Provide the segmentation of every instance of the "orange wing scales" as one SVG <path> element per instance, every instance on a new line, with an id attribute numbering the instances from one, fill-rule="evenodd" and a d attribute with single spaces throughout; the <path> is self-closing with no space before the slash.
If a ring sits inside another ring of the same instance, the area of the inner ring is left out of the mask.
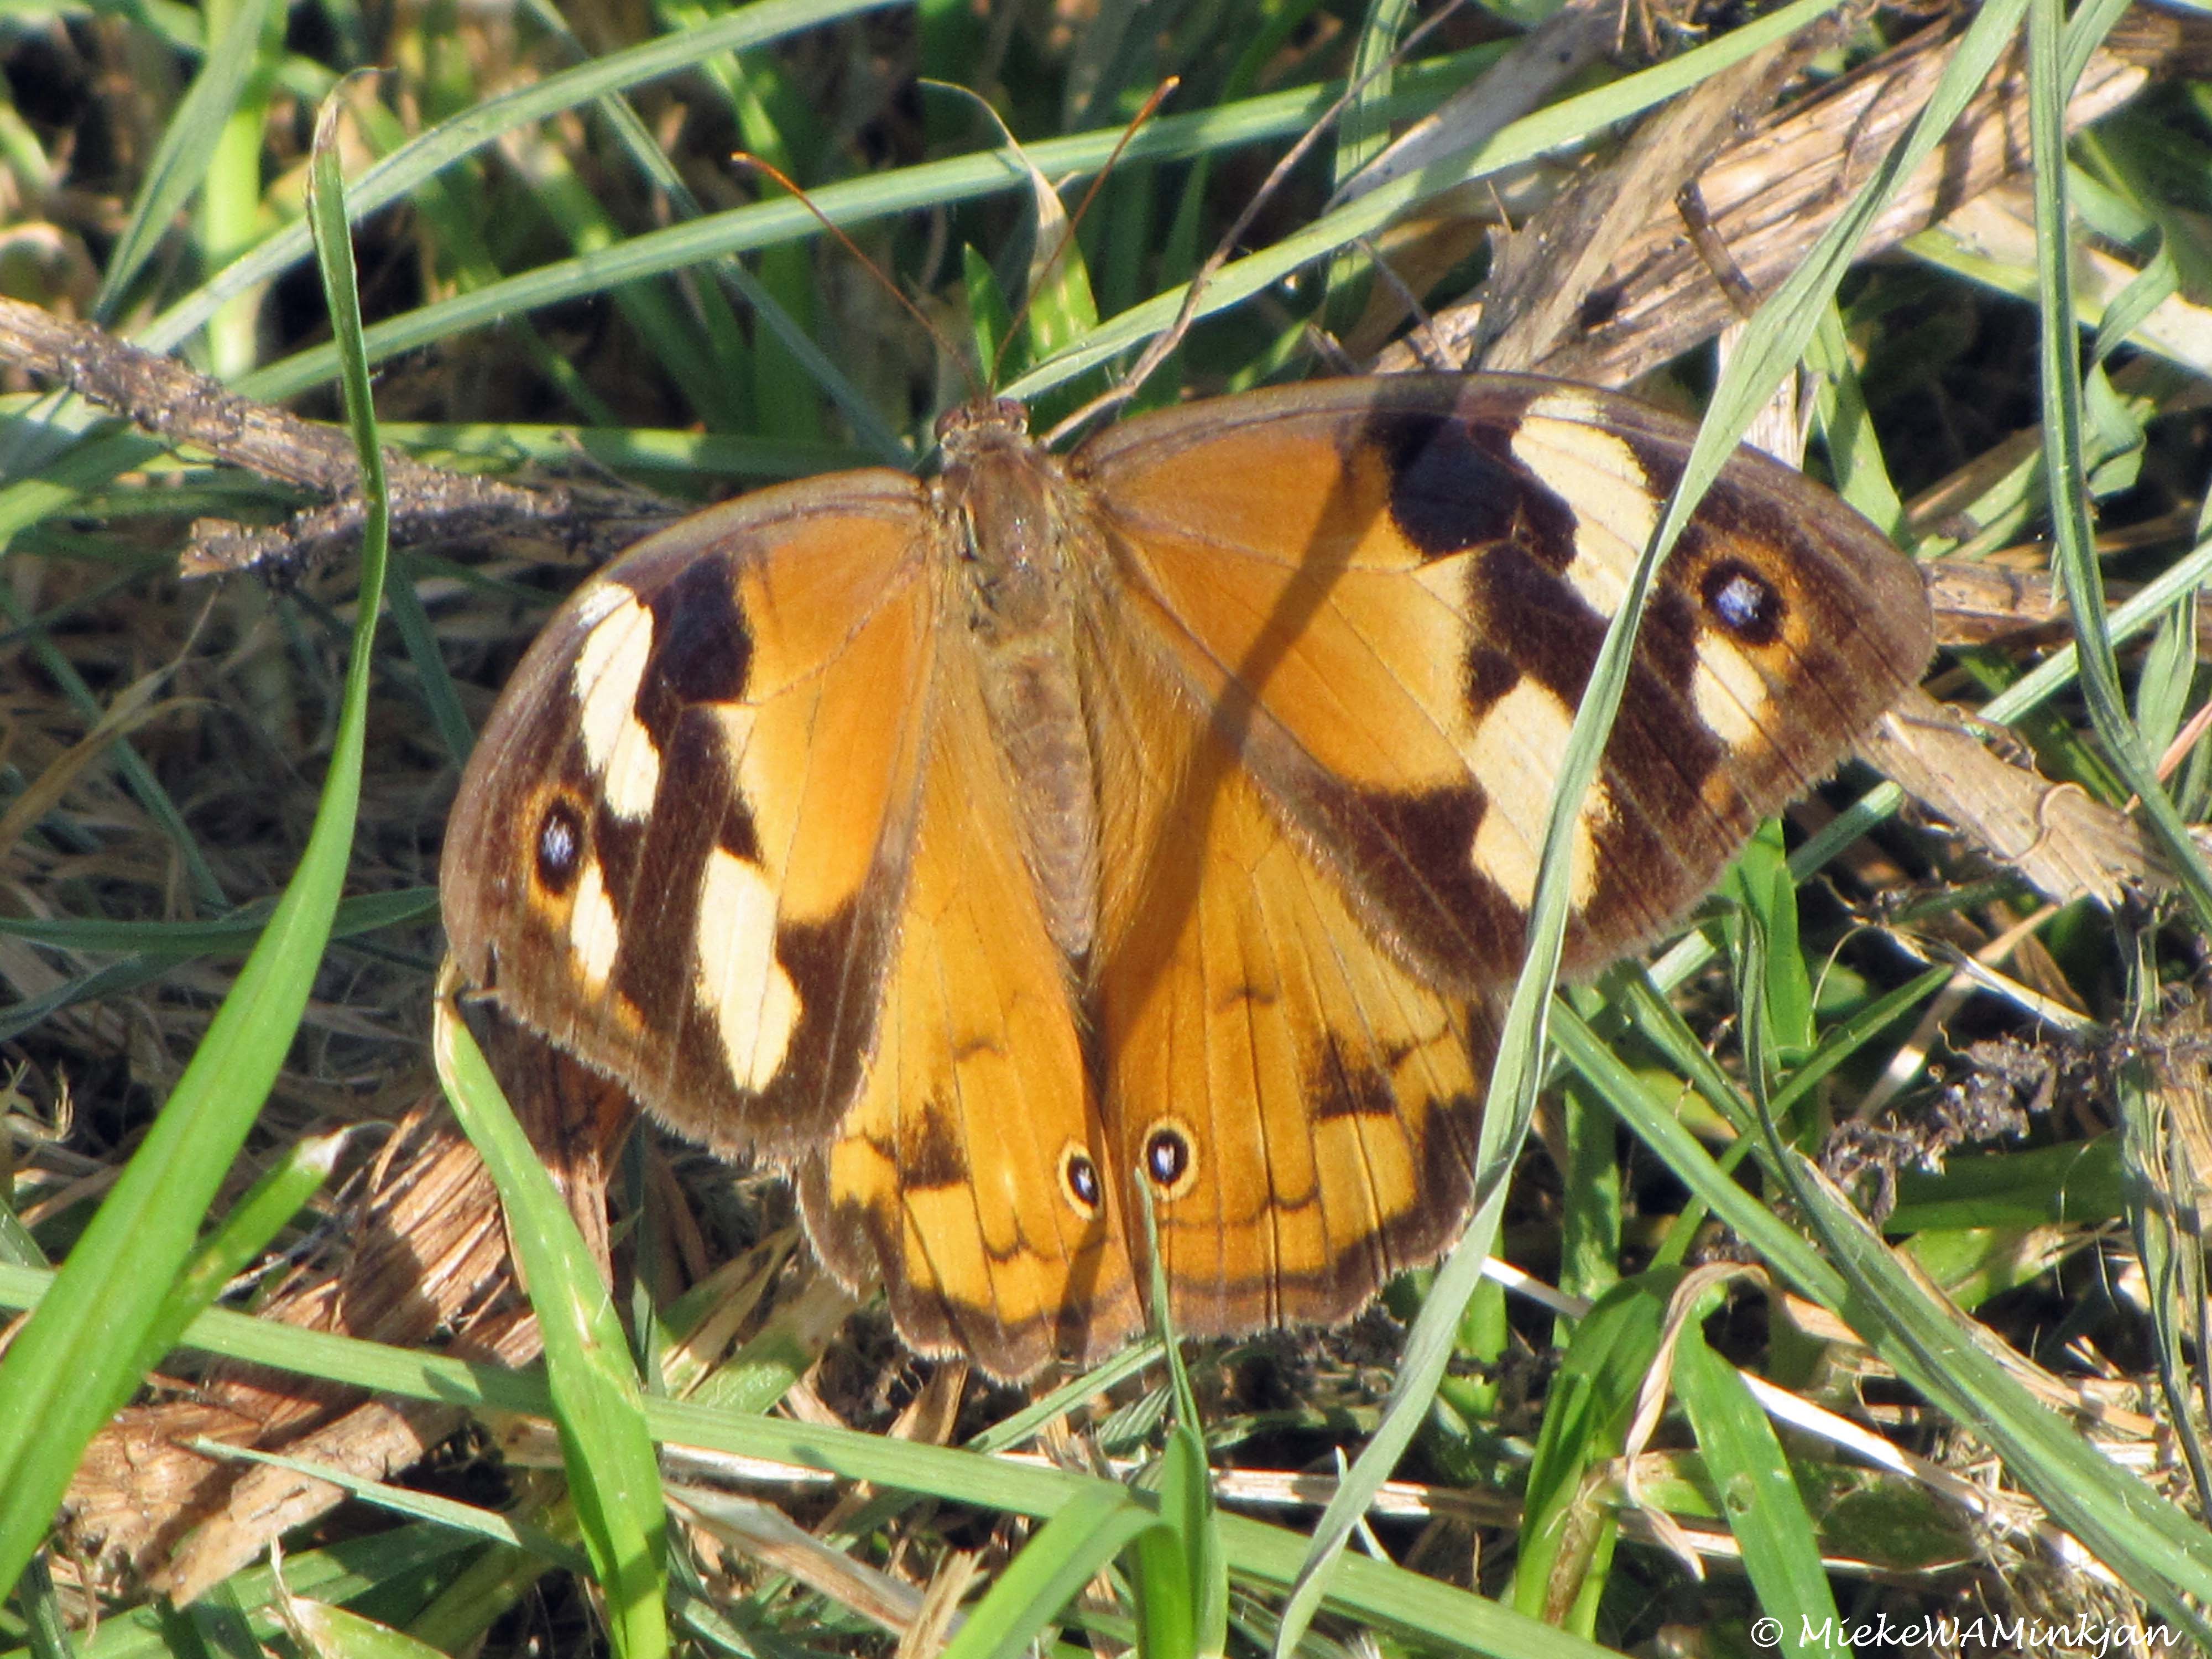
<path id="1" fill-rule="evenodd" d="M 897 950 L 885 981 L 878 1050 L 860 1099 L 843 1119 L 817 1178 L 801 1184 L 808 1225 L 831 1267 L 853 1281 L 883 1273 L 895 1319 L 909 1341 L 927 1352 L 966 1352 L 996 1375 L 1027 1375 L 1057 1356 L 1091 1359 L 1111 1351 L 1141 1324 L 1110 1188 L 1087 1207 L 1071 1182 L 1071 1156 L 1106 1168 L 1066 963 L 1054 945 L 1021 859 L 1006 768 L 982 716 L 972 662 L 952 658 L 943 666 L 930 719 L 932 751 Z"/>
<path id="2" fill-rule="evenodd" d="M 878 473 L 873 494 L 798 495 L 799 511 L 741 503 L 686 520 L 640 546 L 576 594 L 532 647 L 477 745 L 448 830 L 443 883 L 448 935 L 465 975 L 518 1019 L 626 1086 L 661 1119 L 720 1151 L 787 1158 L 819 1141 L 819 1122 L 853 1094 L 867 1059 L 882 959 L 894 929 L 920 770 L 919 698 L 883 702 L 883 686 L 926 684 L 935 641 L 935 587 L 920 556 L 921 494 L 910 479 Z"/>
<path id="3" fill-rule="evenodd" d="M 1420 985 L 1374 945 L 1328 873 L 1302 854 L 1219 729 L 1175 708 L 1176 693 L 1133 640 L 1115 649 L 1103 629 L 1101 699 L 1119 718 L 1102 722 L 1105 769 L 1126 809 L 1114 818 L 1105 862 L 1109 873 L 1097 994 L 1111 1167 L 1152 1182 L 1159 1240 L 1179 1329 L 1206 1335 L 1349 1317 L 1395 1270 L 1434 1255 L 1462 1212 L 1468 1188 L 1475 1113 L 1488 1052 L 1462 1000 Z"/>
<path id="4" fill-rule="evenodd" d="M 629 1088 L 665 1122 L 723 1152 L 749 1151 L 793 1172 L 816 1249 L 848 1284 L 880 1278 L 906 1340 L 1011 1377 L 1108 1353 L 1143 1325 L 1133 1181 L 1148 1184 L 1176 1324 L 1201 1335 L 1347 1318 L 1397 1270 L 1433 1258 L 1462 1223 L 1492 1046 L 1491 1001 L 1517 969 L 1553 779 L 1601 641 L 1690 447 L 1690 428 L 1617 396 L 1536 380 L 1474 376 L 1321 382 L 1152 413 L 1096 435 L 1064 465 L 1029 444 L 1018 408 L 981 404 L 947 421 L 939 483 L 868 472 L 763 492 L 672 527 L 580 590 L 524 660 L 464 780 L 442 872 L 449 931 L 465 973 L 524 1023 Z M 1567 970 L 1585 973 L 1653 937 L 1708 888 L 1758 819 L 1822 777 L 1917 675 L 1933 647 L 1917 574 L 1871 526 L 1798 475 L 1746 451 L 1729 464 L 1652 589 L 1623 708 L 1574 837 Z"/>
<path id="5" fill-rule="evenodd" d="M 1294 394 L 1236 400 L 1242 420 L 1207 434 L 1182 410 L 1103 434 L 1074 463 L 1109 518 L 1126 580 L 1198 697 L 1246 708 L 1242 757 L 1287 819 L 1302 827 L 1374 930 L 1425 977 L 1473 994 L 1514 973 L 1556 754 L 1634 558 L 1688 452 L 1690 429 L 1626 399 L 1533 380 L 1364 382 L 1358 409 L 1302 406 Z M 1759 818 L 1820 780 L 1919 671 L 1933 645 L 1917 574 L 1869 526 L 1800 476 L 1746 451 L 1729 464 L 1664 570 L 1647 611 L 1629 689 L 1583 822 L 1569 971 L 1584 973 L 1646 940 L 1706 890 Z M 1258 487 L 1267 447 L 1310 487 L 1283 498 Z"/>

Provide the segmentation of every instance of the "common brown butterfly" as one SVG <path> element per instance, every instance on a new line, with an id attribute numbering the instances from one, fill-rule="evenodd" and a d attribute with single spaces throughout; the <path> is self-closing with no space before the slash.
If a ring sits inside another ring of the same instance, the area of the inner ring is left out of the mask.
<path id="1" fill-rule="evenodd" d="M 1537 378 L 1425 375 L 1328 380 L 1199 402 L 1123 421 L 1060 458 L 1031 443 L 1019 405 L 983 401 L 946 417 L 939 477 L 866 470 L 762 490 L 676 523 L 592 576 L 549 623 L 514 676 L 465 772 L 441 871 L 447 925 L 463 975 L 515 1019 L 623 1085 L 678 1133 L 789 1171 L 813 1248 L 850 1285 L 881 1278 L 903 1338 L 1011 1378 L 1109 1353 L 1143 1325 L 1136 1182 L 1149 1184 L 1176 1328 L 1200 1336 L 1346 1319 L 1394 1273 L 1436 1256 L 1464 1218 L 1497 994 L 1517 970 L 1555 770 L 1601 636 L 1690 449 L 1692 428 L 1627 398 Z M 1794 471 L 1747 449 L 1729 460 L 1662 571 L 1642 626 L 1625 703 L 1575 834 L 1565 971 L 1587 973 L 1653 937 L 1707 889 L 1759 818 L 1822 778 L 1920 672 L 1932 650 L 1930 614 L 1914 568 L 1865 520 Z"/>

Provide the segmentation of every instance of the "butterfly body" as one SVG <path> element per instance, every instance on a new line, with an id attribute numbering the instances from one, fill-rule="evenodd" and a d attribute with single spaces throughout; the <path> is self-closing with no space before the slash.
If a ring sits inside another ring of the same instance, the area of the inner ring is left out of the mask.
<path id="1" fill-rule="evenodd" d="M 950 565 L 962 574 L 968 629 L 976 652 L 983 696 L 1016 797 L 1025 860 L 1048 933 L 1071 963 L 1087 958 L 1096 925 L 1099 868 L 1097 751 L 1086 715 L 1078 626 L 1083 606 L 1099 602 L 1083 585 L 1097 568 L 1095 546 L 1086 544 L 1087 518 L 1057 460 L 1030 442 L 1024 406 L 1006 401 L 962 406 L 939 423 L 945 469 L 933 493 L 941 544 L 958 549 Z"/>
<path id="2" fill-rule="evenodd" d="M 623 1084 L 679 1133 L 789 1170 L 817 1251 L 848 1283 L 882 1278 L 906 1339 L 1012 1377 L 1109 1352 L 1142 1326 L 1133 1182 L 1149 1185 L 1177 1328 L 1200 1335 L 1347 1318 L 1391 1273 L 1442 1249 L 1463 1217 L 1490 1045 L 1487 1004 L 1517 968 L 1553 777 L 1600 638 L 1688 450 L 1690 428 L 1623 398 L 1510 376 L 1328 381 L 1162 410 L 1102 432 L 1063 460 L 1030 443 L 1017 405 L 981 404 L 947 418 L 939 478 L 859 472 L 763 491 L 692 517 L 637 547 L 580 588 L 524 659 L 465 776 L 442 871 L 448 930 L 465 975 L 517 1019 Z M 1731 461 L 1654 589 L 1622 714 L 1575 834 L 1568 969 L 1586 972 L 1653 936 L 1708 887 L 1758 818 L 1824 775 L 1925 664 L 1931 630 L 1917 573 L 1868 524 L 1795 473 L 1747 453 Z"/>

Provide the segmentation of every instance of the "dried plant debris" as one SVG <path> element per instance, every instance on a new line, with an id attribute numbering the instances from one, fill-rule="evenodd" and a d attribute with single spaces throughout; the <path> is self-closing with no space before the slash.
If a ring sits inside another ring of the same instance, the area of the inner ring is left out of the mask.
<path id="1" fill-rule="evenodd" d="M 1972 723 L 1917 691 L 1883 720 L 1861 752 L 1928 808 L 1952 824 L 1972 845 L 2060 904 L 2087 897 L 2112 907 L 2133 893 L 2170 884 L 2164 860 L 2145 830 L 2132 817 L 2091 797 L 2076 784 L 2052 782 L 2027 764 L 2015 763 L 1994 752 Z"/>
<path id="2" fill-rule="evenodd" d="M 1764 295 L 1790 270 L 1846 204 L 1933 88 L 1955 35 L 1952 22 L 1938 22 L 1808 98 L 1785 103 L 1692 174 L 1709 230 L 1757 295 Z M 1600 384 L 1623 384 L 1735 320 L 1738 303 L 1688 234 L 1675 198 L 1679 180 L 1654 193 L 1639 228 L 1613 239 L 1608 265 L 1573 293 L 1571 312 L 1581 326 L 1554 346 L 1521 360 L 1534 369 Z M 2027 152 L 2025 72 L 2017 58 L 2001 69 L 1920 173 L 1904 189 L 1862 247 L 1869 257 L 1926 228 L 2023 167 Z M 2069 125 L 2086 125 L 2137 96 L 2158 73 L 2186 74 L 2212 43 L 2212 29 L 2199 19 L 2138 7 L 2093 59 L 2068 106 Z M 1439 313 L 1412 339 L 1381 356 L 1377 367 L 1406 369 L 1436 354 L 1467 361 L 1472 342 L 1504 326 L 1486 321 L 1487 297 Z"/>
<path id="3" fill-rule="evenodd" d="M 1888 1115 L 1881 1124 L 1854 1119 L 1838 1126 L 1825 1143 L 1819 1162 L 1829 1178 L 1852 1193 L 1870 1218 L 1880 1225 L 1895 1207 L 1898 1172 L 1908 1167 L 1940 1174 L 1949 1154 L 1961 1147 L 1978 1147 L 2027 1135 L 2033 1118 L 2051 1110 L 2063 1075 L 2078 1090 L 2088 1087 L 2097 1073 L 2093 1058 L 2083 1047 L 2054 1037 L 2035 1042 L 2009 1036 L 1973 1042 L 1966 1048 L 1950 1080 L 1930 1097 L 1914 1100 L 1909 1113 Z"/>

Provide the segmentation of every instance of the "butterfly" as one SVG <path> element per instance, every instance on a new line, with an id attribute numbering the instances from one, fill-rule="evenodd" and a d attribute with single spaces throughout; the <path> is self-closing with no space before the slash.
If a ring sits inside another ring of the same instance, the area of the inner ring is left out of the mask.
<path id="1" fill-rule="evenodd" d="M 858 471 L 761 490 L 689 517 L 635 546 L 579 587 L 522 659 L 467 765 L 443 853 L 444 919 L 463 976 L 507 1014 L 623 1086 L 678 1134 L 790 1173 L 813 1249 L 847 1285 L 882 1282 L 903 1340 L 1011 1379 L 1109 1354 L 1142 1328 L 1151 1272 L 1135 1183 L 1148 1186 L 1175 1328 L 1200 1337 L 1347 1320 L 1400 1270 L 1435 1258 L 1464 1220 L 1498 994 L 1519 968 L 1553 781 L 1601 637 L 1687 455 L 1693 428 L 1628 398 L 1534 377 L 1424 375 L 1327 380 L 1192 403 L 1111 425 L 1061 458 L 1031 442 L 1019 404 L 984 400 L 944 419 L 939 477 Z M 1748 449 L 1729 460 L 1661 574 L 1641 629 L 1624 706 L 1573 835 L 1565 972 L 1585 975 L 1656 937 L 1707 890 L 1759 819 L 1822 779 L 1922 672 L 1933 650 L 1930 612 L 1914 566 L 1838 497 Z"/>

